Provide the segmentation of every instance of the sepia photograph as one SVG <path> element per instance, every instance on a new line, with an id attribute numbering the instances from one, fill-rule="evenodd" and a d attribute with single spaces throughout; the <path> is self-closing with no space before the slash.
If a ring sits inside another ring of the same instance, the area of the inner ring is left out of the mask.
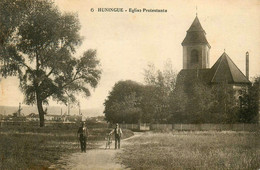
<path id="1" fill-rule="evenodd" d="M 143 169 L 168 170 L 196 170 L 219 169 L 236 170 L 241 169 L 260 170 L 260 0 L 228 0 L 218 1 L 196 0 L 66 0 L 0 0 L 0 169 L 7 170 L 127 170 Z"/>

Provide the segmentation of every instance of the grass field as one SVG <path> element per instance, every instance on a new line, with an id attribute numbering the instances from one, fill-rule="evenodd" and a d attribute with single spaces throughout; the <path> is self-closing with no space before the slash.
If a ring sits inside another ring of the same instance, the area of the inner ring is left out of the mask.
<path id="1" fill-rule="evenodd" d="M 260 169 L 260 137 L 259 133 L 239 132 L 172 132 L 170 133 L 146 133 L 138 138 L 130 139 L 128 144 L 123 148 L 123 152 L 119 153 L 117 156 L 126 167 L 133 169 L 236 169 Z"/>
<path id="2" fill-rule="evenodd" d="M 76 133 L 79 125 L 74 125 L 70 126 L 64 125 L 66 126 L 52 127 L 46 127 L 42 128 L 30 126 L 23 127 L 21 126 L 6 126 L 0 128 L 0 169 L 47 169 L 51 164 L 55 164 L 61 157 L 61 156 L 68 155 L 75 152 L 80 152 L 80 148 L 78 140 L 76 137 Z M 90 134 L 87 146 L 87 149 L 91 149 L 99 147 L 100 142 L 105 140 L 106 133 L 112 129 L 108 129 L 106 124 L 90 124 L 88 127 Z M 134 134 L 131 132 L 132 131 L 126 130 L 124 133 L 126 138 Z"/>

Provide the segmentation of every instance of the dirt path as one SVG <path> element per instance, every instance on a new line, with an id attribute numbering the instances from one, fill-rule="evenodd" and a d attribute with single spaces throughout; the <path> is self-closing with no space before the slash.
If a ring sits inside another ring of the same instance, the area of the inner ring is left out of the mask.
<path id="1" fill-rule="evenodd" d="M 116 153 L 121 152 L 123 151 L 121 150 L 114 150 L 114 141 L 113 141 L 111 149 L 105 149 L 105 145 L 102 145 L 100 148 L 96 149 L 89 150 L 88 149 L 86 153 L 75 153 L 69 156 L 70 157 L 65 157 L 59 161 L 58 165 L 53 165 L 49 168 L 52 169 L 64 169 L 83 170 L 104 170 L 102 169 L 110 170 L 114 170 L 127 169 L 122 165 L 120 164 L 120 160 L 116 159 L 115 157 Z M 121 143 L 122 146 L 127 145 L 127 140 L 140 136 L 143 133 L 135 133 L 135 135 L 129 138 L 122 140 Z"/>

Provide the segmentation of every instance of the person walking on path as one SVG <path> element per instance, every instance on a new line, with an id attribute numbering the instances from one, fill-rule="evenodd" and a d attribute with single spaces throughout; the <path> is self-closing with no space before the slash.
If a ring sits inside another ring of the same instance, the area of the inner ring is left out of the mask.
<path id="1" fill-rule="evenodd" d="M 86 141 L 89 134 L 88 131 L 87 127 L 85 122 L 82 122 L 82 123 L 78 130 L 77 135 L 77 139 L 79 136 L 79 139 L 81 147 L 81 152 L 86 152 Z"/>
<path id="2" fill-rule="evenodd" d="M 116 148 L 120 149 L 120 139 L 122 135 L 122 132 L 121 127 L 120 129 L 118 122 L 116 125 L 116 128 L 112 130 L 109 134 L 110 136 L 113 132 L 115 135 L 115 149 L 118 149 Z"/>

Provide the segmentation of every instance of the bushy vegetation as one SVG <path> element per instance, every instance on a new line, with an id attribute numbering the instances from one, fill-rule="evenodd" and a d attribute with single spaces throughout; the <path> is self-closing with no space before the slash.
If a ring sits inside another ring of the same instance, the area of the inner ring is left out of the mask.
<path id="1" fill-rule="evenodd" d="M 161 123 L 165 123 L 170 121 L 171 115 L 169 108 L 169 99 L 171 91 L 174 89 L 176 78 L 176 72 L 172 70 L 170 63 L 166 63 L 165 70 L 161 71 L 155 69 L 154 65 L 149 65 L 145 72 L 145 85 L 130 80 L 124 81 L 120 81 L 115 84 L 112 90 L 104 103 L 105 107 L 105 112 L 106 120 L 113 123 L 117 122 L 122 123 L 136 123 L 140 122 L 145 123 L 154 123 L 152 122 Z"/>
<path id="2" fill-rule="evenodd" d="M 171 94 L 171 101 L 170 108 L 172 111 L 172 116 L 173 122 L 178 123 L 244 123 L 257 123 L 258 119 L 257 113 L 258 115 L 259 85 L 259 81 L 260 80 L 256 79 L 251 86 L 245 86 L 238 89 L 234 89 L 232 85 L 224 82 L 220 84 L 217 84 L 209 86 L 209 85 L 196 80 L 188 86 L 179 83 Z"/>
<path id="3" fill-rule="evenodd" d="M 170 133 L 147 133 L 137 138 L 129 139 L 127 145 L 124 145 L 123 152 L 118 154 L 117 156 L 127 168 L 136 169 L 260 169 L 260 146 L 259 142 L 260 138 L 260 133 L 251 133 L 243 132 L 239 133 L 235 132 L 172 132 Z"/>
<path id="4" fill-rule="evenodd" d="M 170 63 L 166 63 L 163 71 L 158 70 L 157 71 L 153 65 L 149 65 L 144 74 L 145 84 L 138 83 L 130 80 L 117 82 L 110 93 L 104 104 L 106 120 L 110 122 L 129 123 L 212 123 L 256 123 L 258 119 L 259 83 L 259 78 L 256 78 L 251 86 L 245 86 L 239 89 L 234 89 L 232 84 L 229 84 L 225 82 L 212 85 L 205 83 L 196 78 L 188 83 L 183 82 L 182 77 L 178 77 L 178 83 L 176 84 L 177 76 L 176 72 L 171 67 Z M 183 78 L 187 80 L 187 77 Z"/>

